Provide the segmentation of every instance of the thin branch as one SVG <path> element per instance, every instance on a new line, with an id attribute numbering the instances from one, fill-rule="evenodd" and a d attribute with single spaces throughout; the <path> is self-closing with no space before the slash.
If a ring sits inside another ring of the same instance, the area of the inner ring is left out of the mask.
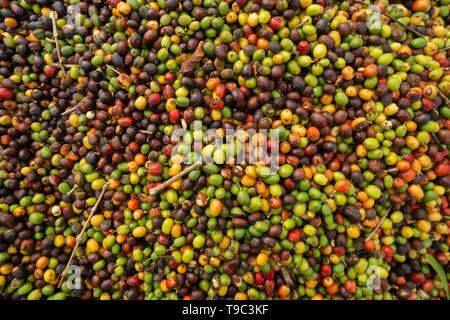
<path id="1" fill-rule="evenodd" d="M 197 74 L 211 63 L 213 62 L 210 60 L 209 60 L 207 61 L 200 67 L 194 72 L 194 75 L 198 75 Z"/>
<path id="2" fill-rule="evenodd" d="M 59 289 L 64 279 L 70 265 L 73 259 L 77 249 L 82 239 L 82 237 L 86 229 L 90 222 L 90 220 L 96 211 L 104 195 L 109 184 L 109 182 L 106 182 L 103 187 L 101 193 L 94 206 L 91 212 L 80 233 L 77 237 L 76 242 L 69 260 L 64 270 L 61 275 L 61 278 L 57 286 Z"/>
<path id="3" fill-rule="evenodd" d="M 435 134 L 437 133 L 431 132 L 431 135 L 433 139 L 438 145 L 442 152 L 443 151 L 446 149 L 442 143 L 440 142 L 439 137 Z"/>
<path id="4" fill-rule="evenodd" d="M 447 106 L 450 106 L 450 100 L 438 87 L 437 90 L 438 88 L 438 93 L 445 102 Z"/>
<path id="5" fill-rule="evenodd" d="M 69 196 L 78 188 L 78 186 L 76 183 L 72 188 L 66 195 Z"/>
<path id="6" fill-rule="evenodd" d="M 303 25 L 309 21 L 309 19 L 305 19 L 296 26 L 293 28 L 296 29 L 302 27 Z"/>
<path id="7" fill-rule="evenodd" d="M 389 14 L 383 11 L 382 11 L 378 8 L 368 4 L 360 0 L 355 0 L 352 2 L 357 3 L 358 3 L 374 10 L 387 17 L 393 21 L 399 24 L 411 32 L 420 37 L 424 37 L 424 35 L 408 26 L 399 20 L 393 17 Z"/>
<path id="8" fill-rule="evenodd" d="M 374 174 L 377 175 L 387 173 L 394 173 L 399 171 L 400 170 L 396 167 L 392 167 L 394 168 L 391 168 L 379 171 L 376 173 Z"/>
<path id="9" fill-rule="evenodd" d="M 186 174 L 202 165 L 202 161 L 195 162 L 197 163 L 191 165 L 180 172 L 173 177 L 161 184 L 149 190 L 149 194 L 152 196 L 155 195 L 172 183 L 182 177 Z"/>
<path id="10" fill-rule="evenodd" d="M 447 106 L 450 106 L 450 99 L 439 89 L 440 88 L 436 86 L 437 91 L 440 96 L 444 101 Z M 433 69 L 429 67 L 427 69 L 428 71 L 432 71 Z M 447 68 L 440 68 L 443 69 L 445 71 L 449 69 Z"/>
<path id="11" fill-rule="evenodd" d="M 149 135 L 154 134 L 152 132 L 145 130 L 139 130 L 140 133 L 149 134 Z"/>
<path id="12" fill-rule="evenodd" d="M 116 69 L 111 66 L 106 64 L 106 67 L 109 68 L 115 72 L 115 73 L 120 74 L 122 73 L 120 72 Z"/>
<path id="13" fill-rule="evenodd" d="M 383 216 L 378 224 L 375 228 L 369 235 L 365 240 L 365 242 L 369 241 L 376 232 L 380 227 L 383 222 L 389 214 L 390 211 L 392 207 L 392 205 L 391 205 L 384 216 Z"/>
<path id="14" fill-rule="evenodd" d="M 445 47 L 441 48 L 440 47 L 439 51 L 445 51 L 450 49 L 450 46 Z"/>
<path id="15" fill-rule="evenodd" d="M 77 109 L 77 106 L 75 106 L 66 111 L 61 114 L 61 116 L 63 116 L 72 112 Z"/>
<path id="16" fill-rule="evenodd" d="M 56 19 L 57 15 L 56 11 L 51 11 L 50 13 L 50 17 L 52 21 L 53 33 L 54 40 L 57 52 L 58 59 L 59 61 L 60 67 L 62 70 L 65 77 L 65 69 L 63 63 L 58 41 L 58 32 L 56 23 Z"/>

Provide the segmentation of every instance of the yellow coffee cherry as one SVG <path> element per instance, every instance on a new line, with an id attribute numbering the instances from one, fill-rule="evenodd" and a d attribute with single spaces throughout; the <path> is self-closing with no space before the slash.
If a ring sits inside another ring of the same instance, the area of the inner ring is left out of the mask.
<path id="1" fill-rule="evenodd" d="M 350 238 L 355 239 L 359 237 L 360 235 L 360 230 L 358 226 L 356 225 L 352 225 L 348 227 L 347 228 L 347 234 Z"/>
<path id="2" fill-rule="evenodd" d="M 93 216 L 92 217 L 90 221 L 91 225 L 95 227 L 95 226 L 99 226 L 104 220 L 104 216 L 101 214 L 97 214 Z"/>
<path id="3" fill-rule="evenodd" d="M 54 270 L 52 269 L 47 269 L 45 272 L 43 277 L 45 282 L 49 283 L 55 281 L 56 278 L 56 274 Z"/>
<path id="4" fill-rule="evenodd" d="M 98 242 L 94 239 L 92 238 L 87 241 L 86 248 L 87 248 L 89 252 L 93 253 L 97 252 L 100 248 L 100 246 Z"/>

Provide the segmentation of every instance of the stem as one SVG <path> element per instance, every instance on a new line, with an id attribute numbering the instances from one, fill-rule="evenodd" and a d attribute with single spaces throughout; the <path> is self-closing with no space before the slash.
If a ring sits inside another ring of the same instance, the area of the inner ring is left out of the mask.
<path id="1" fill-rule="evenodd" d="M 437 135 L 435 134 L 437 133 L 431 132 L 431 134 L 433 139 L 438 145 L 442 152 L 443 151 L 446 149 L 442 143 L 440 141 Z"/>
<path id="2" fill-rule="evenodd" d="M 395 22 L 399 24 L 411 32 L 420 37 L 424 37 L 424 35 L 408 26 L 403 23 L 397 19 L 393 17 L 389 14 L 385 12 L 380 10 L 380 9 L 366 3 L 360 0 L 355 0 L 352 2 L 360 4 L 379 12 L 383 15 L 387 17 Z"/>
<path id="3" fill-rule="evenodd" d="M 182 127 L 185 131 L 187 128 L 187 123 L 186 122 L 183 118 L 181 119 Z"/>
<path id="4" fill-rule="evenodd" d="M 437 90 L 438 88 L 438 93 L 445 102 L 447 106 L 450 106 L 450 100 L 438 87 Z"/>
<path id="5" fill-rule="evenodd" d="M 73 259 L 77 249 L 82 239 L 82 237 L 87 227 L 90 222 L 91 217 L 93 216 L 97 209 L 104 195 L 109 184 L 110 183 L 106 182 L 103 187 L 101 193 L 94 206 L 90 214 L 79 235 L 77 236 L 76 243 L 73 249 L 69 260 L 64 270 L 61 275 L 61 278 L 57 286 L 59 289 L 64 279 L 70 265 Z"/>
<path id="6" fill-rule="evenodd" d="M 436 86 L 437 91 L 440 96 L 444 101 L 447 106 L 450 106 L 450 99 Z M 426 68 L 430 71 L 434 70 L 431 68 L 430 68 Z M 448 68 L 440 68 L 444 70 L 448 70 Z"/>
<path id="7" fill-rule="evenodd" d="M 440 51 L 445 51 L 450 49 L 450 46 L 445 47 L 438 50 Z"/>
<path id="8" fill-rule="evenodd" d="M 377 175 L 385 173 L 391 173 L 398 172 L 398 168 L 394 167 L 395 168 L 391 168 L 384 170 L 382 170 L 376 173 L 375 175 Z"/>
<path id="9" fill-rule="evenodd" d="M 122 74 L 120 72 L 111 66 L 110 65 L 106 65 L 107 68 L 109 68 L 115 72 L 115 73 L 120 74 Z"/>
<path id="10" fill-rule="evenodd" d="M 207 61 L 200 67 L 194 72 L 194 75 L 196 75 L 202 70 L 210 63 L 213 63 L 211 62 L 213 61 L 209 60 Z"/>
<path id="11" fill-rule="evenodd" d="M 152 196 L 155 195 L 172 183 L 191 171 L 201 166 L 202 165 L 202 161 L 198 161 L 197 163 L 191 165 L 183 170 L 173 177 L 161 184 L 149 190 L 149 194 Z"/>
<path id="12" fill-rule="evenodd" d="M 77 109 L 77 106 L 75 106 L 66 111 L 61 114 L 61 116 L 68 114 L 72 112 Z"/>
<path id="13" fill-rule="evenodd" d="M 375 228 L 369 235 L 365 240 L 365 242 L 369 241 L 376 232 L 380 227 L 381 225 L 388 215 L 392 207 L 392 205 L 391 205 L 384 216 L 383 216 L 378 224 Z"/>
<path id="14" fill-rule="evenodd" d="M 148 134 L 151 135 L 152 133 L 152 132 L 145 130 L 139 130 L 140 133 Z"/>
<path id="15" fill-rule="evenodd" d="M 51 11 L 50 15 L 51 21 L 52 19 L 53 35 L 55 44 L 57 52 L 58 59 L 59 61 L 60 67 L 62 70 L 65 77 L 65 69 L 62 61 L 62 57 L 60 51 L 58 40 L 58 33 L 57 29 L 56 20 L 57 15 L 56 11 Z"/>
<path id="16" fill-rule="evenodd" d="M 75 191 L 78 186 L 78 185 L 75 184 L 73 187 L 66 195 L 69 196 Z"/>
<path id="17" fill-rule="evenodd" d="M 293 28 L 295 29 L 299 28 L 309 21 L 309 19 L 305 19 L 296 26 Z"/>

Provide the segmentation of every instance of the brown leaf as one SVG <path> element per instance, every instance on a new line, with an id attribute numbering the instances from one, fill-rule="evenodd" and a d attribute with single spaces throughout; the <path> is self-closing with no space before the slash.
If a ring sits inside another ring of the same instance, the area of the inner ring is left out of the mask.
<path id="1" fill-rule="evenodd" d="M 292 286 L 294 285 L 294 283 L 290 274 L 290 273 L 286 267 L 282 266 L 281 266 L 280 270 L 283 277 L 286 283 Z"/>
<path id="2" fill-rule="evenodd" d="M 205 54 L 203 47 L 205 41 L 201 40 L 203 41 L 200 41 L 197 48 L 194 52 L 187 60 L 183 62 L 180 69 L 177 73 L 184 73 L 189 71 L 193 69 L 198 62 L 200 62 Z"/>

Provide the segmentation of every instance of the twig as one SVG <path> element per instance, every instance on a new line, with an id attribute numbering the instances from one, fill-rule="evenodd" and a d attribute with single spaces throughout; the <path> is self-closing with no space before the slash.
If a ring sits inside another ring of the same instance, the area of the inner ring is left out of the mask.
<path id="1" fill-rule="evenodd" d="M 77 189 L 78 185 L 76 183 L 73 187 L 66 195 L 69 196 Z"/>
<path id="2" fill-rule="evenodd" d="M 354 3 L 358 3 L 374 10 L 387 17 L 395 22 L 399 24 L 411 32 L 420 37 L 424 37 L 424 35 L 408 26 L 399 20 L 393 17 L 389 14 L 385 12 L 380 10 L 380 9 L 375 7 L 360 0 L 353 0 Z"/>
<path id="3" fill-rule="evenodd" d="M 438 145 L 442 152 L 443 151 L 446 149 L 442 143 L 440 141 L 438 137 L 435 132 L 431 132 L 431 135 L 433 139 Z"/>
<path id="4" fill-rule="evenodd" d="M 77 109 L 77 106 L 75 106 L 66 111 L 61 114 L 61 116 L 68 114 L 72 112 Z"/>
<path id="5" fill-rule="evenodd" d="M 439 51 L 445 51 L 450 49 L 450 46 L 445 47 L 441 48 L 440 47 Z"/>
<path id="6" fill-rule="evenodd" d="M 61 278 L 57 286 L 59 289 L 64 279 L 70 265 L 73 259 L 77 249 L 82 239 L 82 237 L 86 229 L 90 222 L 91 217 L 93 216 L 97 209 L 104 195 L 109 184 L 109 182 L 106 182 L 103 187 L 101 193 L 94 206 L 91 212 L 80 233 L 77 237 L 76 243 L 72 251 L 72 253 L 68 262 L 66 266 L 61 275 Z"/>
<path id="7" fill-rule="evenodd" d="M 74 66 L 78 66 L 75 64 L 64 64 L 63 63 L 64 67 L 69 68 L 73 67 Z M 52 65 L 59 66 L 60 65 L 58 61 L 57 63 L 55 63 Z"/>
<path id="8" fill-rule="evenodd" d="M 149 135 L 154 134 L 152 132 L 145 130 L 139 130 L 140 133 L 149 134 Z"/>
<path id="9" fill-rule="evenodd" d="M 111 66 L 106 64 L 106 67 L 109 68 L 115 72 L 115 73 L 120 74 L 122 74 L 120 72 Z"/>
<path id="10" fill-rule="evenodd" d="M 194 75 L 196 75 L 207 66 L 211 63 L 213 62 L 210 60 L 209 60 L 207 61 L 200 67 L 194 72 Z"/>
<path id="11" fill-rule="evenodd" d="M 390 211 L 392 207 L 392 204 L 388 209 L 386 213 L 381 219 L 377 226 L 375 228 L 369 235 L 365 240 L 365 242 L 369 241 L 376 232 L 380 227 L 383 222 L 389 214 Z"/>
<path id="12" fill-rule="evenodd" d="M 57 15 L 56 11 L 51 11 L 50 13 L 50 17 L 52 21 L 53 31 L 53 35 L 58 57 L 59 63 L 65 77 L 65 69 L 62 61 L 62 57 L 60 51 L 58 40 L 58 32 L 56 23 L 56 19 Z"/>
<path id="13" fill-rule="evenodd" d="M 374 174 L 377 175 L 387 173 L 393 173 L 398 172 L 399 169 L 396 167 L 392 168 L 391 168 L 379 171 L 376 173 Z"/>
<path id="14" fill-rule="evenodd" d="M 440 96 L 444 101 L 447 106 L 450 106 L 450 99 L 436 86 L 437 91 Z M 427 70 L 432 71 L 433 69 L 429 67 L 428 66 Z M 440 68 L 444 70 L 448 70 L 448 68 Z"/>
<path id="15" fill-rule="evenodd" d="M 202 161 L 199 161 L 194 164 L 191 165 L 180 172 L 171 178 L 160 185 L 157 186 L 149 190 L 149 194 L 152 196 L 155 195 L 163 189 L 186 174 L 202 165 Z"/>
<path id="16" fill-rule="evenodd" d="M 450 106 L 450 100 L 438 87 L 437 90 L 438 88 L 438 93 L 445 102 L 447 106 Z"/>
<path id="17" fill-rule="evenodd" d="M 308 19 L 304 19 L 303 21 L 298 24 L 298 25 L 293 28 L 294 29 L 300 28 L 301 27 L 310 20 Z"/>

